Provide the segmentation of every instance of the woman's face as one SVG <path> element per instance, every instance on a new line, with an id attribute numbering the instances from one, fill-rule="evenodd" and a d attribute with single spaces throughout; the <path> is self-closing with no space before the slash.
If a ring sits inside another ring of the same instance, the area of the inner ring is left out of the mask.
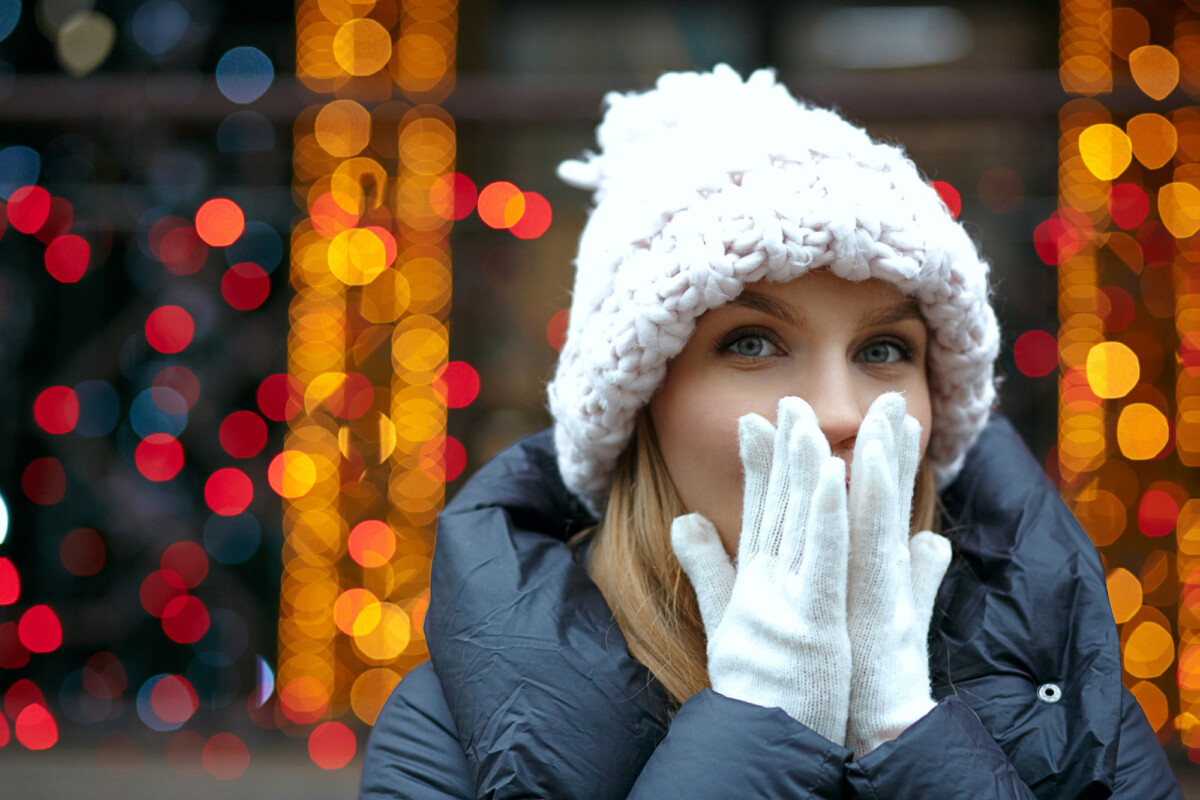
<path id="1" fill-rule="evenodd" d="M 914 300 L 884 281 L 851 282 L 820 270 L 785 283 L 758 282 L 747 287 L 738 298 L 701 316 L 685 349 L 670 362 L 664 383 L 649 405 L 658 441 L 672 480 L 687 511 L 701 513 L 715 525 L 731 558 L 736 553 L 741 527 L 743 476 L 738 447 L 738 418 L 752 411 L 773 422 L 779 399 L 798 395 L 812 406 L 833 453 L 852 467 L 851 456 L 858 429 L 871 403 L 883 392 L 898 391 L 904 395 L 908 413 L 922 424 L 920 448 L 923 456 L 930 434 L 931 408 L 926 369 L 927 330 Z"/>

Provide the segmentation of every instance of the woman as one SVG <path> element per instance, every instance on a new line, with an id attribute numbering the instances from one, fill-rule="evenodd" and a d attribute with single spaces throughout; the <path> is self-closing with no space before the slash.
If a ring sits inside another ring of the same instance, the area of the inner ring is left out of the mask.
<path id="1" fill-rule="evenodd" d="M 999 334 L 987 297 L 987 269 L 964 232 L 898 148 L 878 144 L 831 112 L 801 106 L 764 70 L 744 81 L 726 66 L 708 74 L 665 74 L 650 93 L 612 97 L 598 134 L 602 153 L 560 167 L 564 180 L 594 190 L 595 208 L 582 235 L 568 335 L 549 393 L 555 428 L 516 443 L 473 477 L 441 515 L 426 630 L 432 661 L 407 674 L 380 715 L 368 746 L 360 796 L 399 798 L 1001 797 L 1006 798 L 1181 797 L 1153 733 L 1121 679 L 1117 638 L 1097 554 L 1006 420 L 989 412 Z M 948 525 L 945 537 L 932 533 L 939 491 Z"/>

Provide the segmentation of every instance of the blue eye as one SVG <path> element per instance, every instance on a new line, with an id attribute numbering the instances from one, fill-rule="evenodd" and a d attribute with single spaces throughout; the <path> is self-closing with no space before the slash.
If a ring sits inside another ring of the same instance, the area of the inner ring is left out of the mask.
<path id="1" fill-rule="evenodd" d="M 896 343 L 884 341 L 878 341 L 867 345 L 860 351 L 863 362 L 875 364 L 885 364 L 904 359 L 908 356 L 903 348 Z"/>
<path id="2" fill-rule="evenodd" d="M 774 354 L 774 346 L 766 337 L 759 335 L 746 335 L 740 337 L 729 345 L 729 349 L 738 356 L 749 358 L 757 358 Z"/>

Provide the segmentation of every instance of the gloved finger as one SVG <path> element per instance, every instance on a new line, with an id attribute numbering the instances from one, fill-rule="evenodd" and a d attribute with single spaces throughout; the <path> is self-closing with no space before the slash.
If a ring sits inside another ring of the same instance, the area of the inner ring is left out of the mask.
<path id="1" fill-rule="evenodd" d="M 896 409 L 896 401 L 899 395 L 895 393 L 885 393 L 874 401 L 864 418 L 857 433 L 853 454 L 856 462 L 860 453 L 873 441 L 877 441 L 882 445 L 885 462 L 892 473 L 893 479 L 896 473 L 895 462 L 895 433 L 891 419 Z M 852 480 L 855 466 L 852 460 L 850 467 Z"/>
<path id="2" fill-rule="evenodd" d="M 886 421 L 894 436 L 898 436 L 898 434 L 906 414 L 906 401 L 901 393 L 893 391 L 883 393 L 876 397 L 868 409 L 866 417 L 879 417 Z"/>
<path id="3" fill-rule="evenodd" d="M 907 537 L 907 527 L 900 524 L 897 488 L 885 456 L 883 440 L 872 436 L 864 441 L 861 432 L 852 468 L 849 497 L 849 508 L 851 551 L 851 570 L 856 584 L 876 586 L 894 559 L 894 548 L 905 545 L 902 537 Z"/>
<path id="4" fill-rule="evenodd" d="M 845 486 L 845 464 L 840 458 L 830 457 L 821 464 L 818 488 L 813 498 L 806 527 L 808 537 L 798 564 L 788 565 L 796 571 L 803 598 L 821 619 L 844 620 L 846 613 L 847 572 L 850 545 Z"/>
<path id="5" fill-rule="evenodd" d="M 767 420 L 756 414 L 748 414 L 738 418 L 739 450 L 744 476 L 742 519 L 742 544 L 754 550 L 758 547 L 757 537 L 767 506 L 768 488 L 772 466 L 775 429 Z"/>
<path id="6" fill-rule="evenodd" d="M 757 533 L 757 551 L 773 555 L 778 555 L 780 543 L 786 531 L 785 517 L 787 509 L 787 501 L 790 495 L 789 442 L 794 425 L 807 414 L 812 414 L 810 407 L 798 397 L 784 397 L 778 402 L 772 447 L 773 455 L 764 501 L 764 507 Z"/>
<path id="7" fill-rule="evenodd" d="M 908 544 L 910 556 L 911 572 L 911 581 L 914 613 L 921 630 L 927 631 L 937 593 L 951 560 L 952 551 L 949 539 L 929 531 L 922 531 L 911 537 Z"/>
<path id="8" fill-rule="evenodd" d="M 794 571 L 798 566 L 806 544 L 805 540 L 811 530 L 806 524 L 813 499 L 819 485 L 822 466 L 830 457 L 829 443 L 813 414 L 795 424 L 788 446 L 791 494 L 788 499 L 784 523 L 784 535 L 778 552 L 780 557 L 789 570 Z"/>
<path id="9" fill-rule="evenodd" d="M 671 528 L 671 541 L 674 552 L 693 587 L 706 631 L 711 635 L 721 623 L 728 605 L 736 575 L 736 571 L 730 561 L 718 533 L 709 520 L 698 512 L 674 518 Z"/>
<path id="10" fill-rule="evenodd" d="M 897 447 L 898 473 L 897 482 L 901 507 L 901 518 L 904 522 L 906 530 L 910 530 L 912 524 L 911 517 L 915 482 L 920 460 L 920 447 L 921 425 L 913 416 L 906 416 L 897 437 Z"/>

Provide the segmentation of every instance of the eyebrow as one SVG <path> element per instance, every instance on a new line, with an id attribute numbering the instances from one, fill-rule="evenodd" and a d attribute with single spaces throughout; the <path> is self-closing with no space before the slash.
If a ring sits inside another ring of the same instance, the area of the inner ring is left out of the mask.
<path id="1" fill-rule="evenodd" d="M 860 316 L 857 323 L 860 328 L 876 327 L 893 324 L 911 319 L 923 319 L 916 298 L 906 297 L 899 301 L 882 309 L 872 309 Z M 780 303 L 769 297 L 747 289 L 734 299 L 731 304 L 759 311 L 775 317 L 798 328 L 805 328 L 805 321 L 793 313 L 790 307 Z"/>

